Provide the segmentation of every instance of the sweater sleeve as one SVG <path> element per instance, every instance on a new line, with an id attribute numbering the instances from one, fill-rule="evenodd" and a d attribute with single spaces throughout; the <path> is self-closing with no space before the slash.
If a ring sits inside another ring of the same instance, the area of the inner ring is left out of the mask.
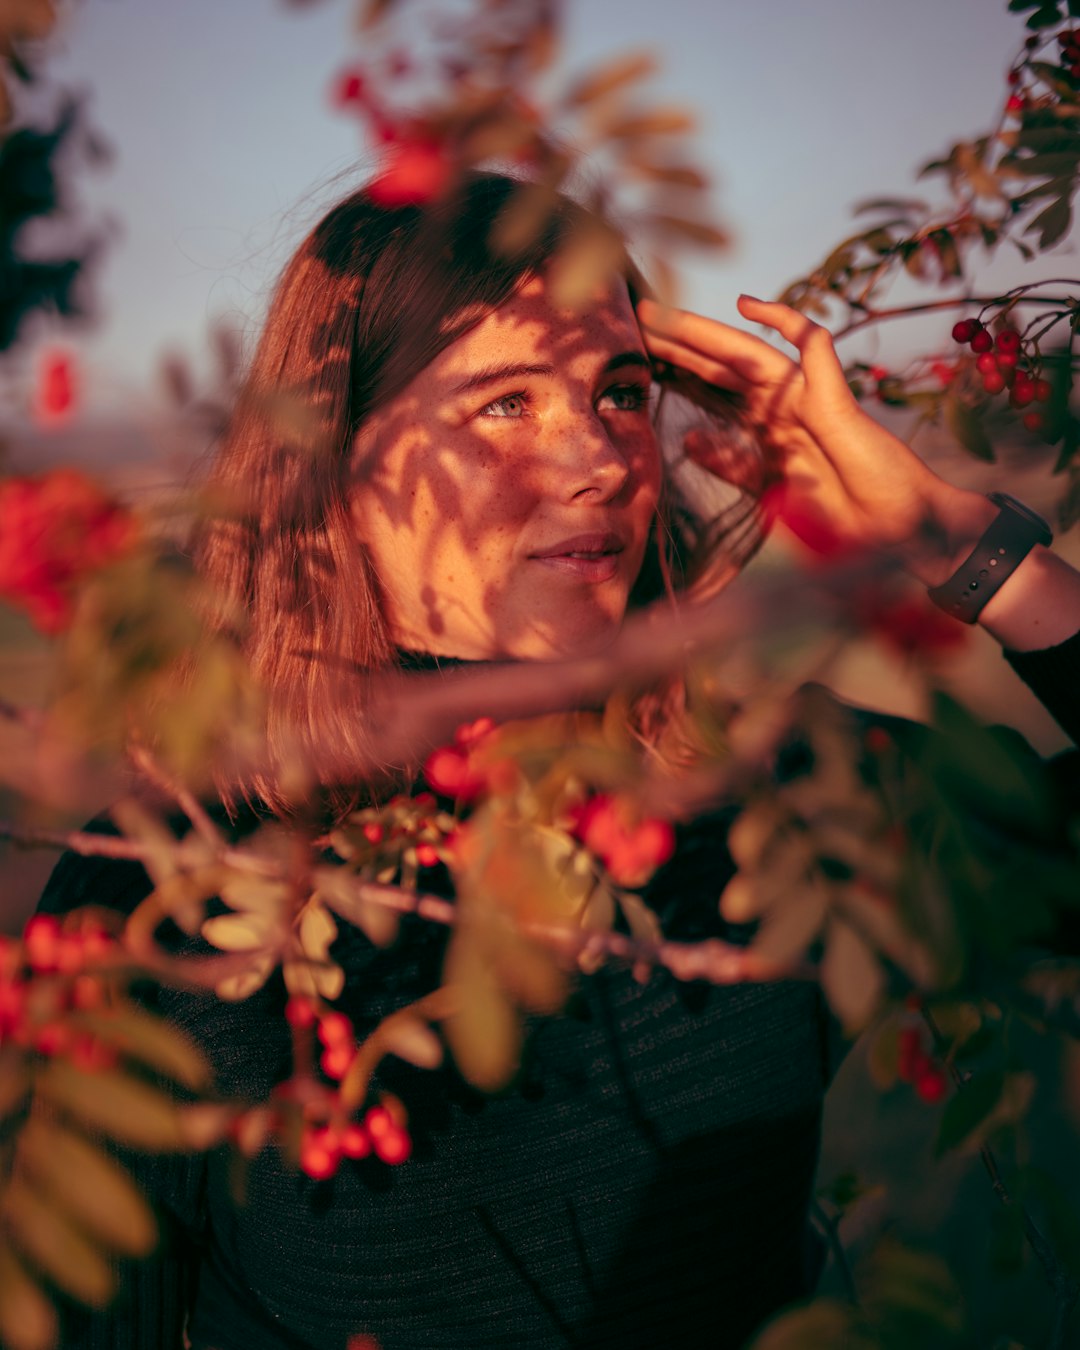
<path id="1" fill-rule="evenodd" d="M 1046 649 L 1020 652 L 1005 650 L 1005 657 L 1014 670 L 1035 694 L 1076 744 L 1080 744 L 1080 631 L 1064 642 Z"/>
<path id="2" fill-rule="evenodd" d="M 184 1326 L 198 1271 L 198 1247 L 203 1223 L 206 1156 L 150 1155 L 116 1148 L 112 1149 L 154 1206 L 161 1235 L 157 1250 L 144 1260 L 118 1262 L 119 1292 L 109 1308 L 97 1312 L 73 1305 L 62 1305 L 62 1350 L 181 1350 L 185 1343 Z M 129 913 L 152 887 L 142 865 L 130 861 L 66 854 L 61 857 L 44 890 L 38 912 L 62 914 L 87 904 Z M 88 827 L 91 832 L 107 834 L 115 832 L 107 822 L 95 821 Z M 156 996 L 148 991 L 142 1000 L 153 1008 Z"/>

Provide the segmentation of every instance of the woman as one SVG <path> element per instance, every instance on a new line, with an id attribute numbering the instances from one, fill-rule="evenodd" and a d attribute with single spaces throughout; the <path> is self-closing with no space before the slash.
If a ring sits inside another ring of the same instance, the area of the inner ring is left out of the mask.
<path id="1" fill-rule="evenodd" d="M 335 746 L 344 765 L 371 762 L 350 671 L 496 660 L 540 661 L 604 649 L 629 611 L 671 591 L 711 592 L 749 548 L 745 531 L 726 555 L 704 501 L 708 476 L 679 477 L 654 428 L 649 387 L 658 362 L 680 387 L 735 393 L 784 484 L 788 517 L 846 544 L 889 547 L 928 585 L 947 586 L 989 527 L 1023 539 L 1024 559 L 978 614 L 1050 707 L 1061 715 L 1078 660 L 1080 577 L 1026 534 L 1022 513 L 945 484 L 853 402 L 826 332 L 786 307 L 742 298 L 743 318 L 772 327 L 798 349 L 795 363 L 749 333 L 648 301 L 629 262 L 579 313 L 559 303 L 552 258 L 587 218 L 567 202 L 524 254 L 494 255 L 486 240 L 514 185 L 498 175 L 476 175 L 436 210 L 382 209 L 361 191 L 331 212 L 297 252 L 276 295 L 245 399 L 214 467 L 213 485 L 243 502 L 243 511 L 209 530 L 198 547 L 199 564 L 243 614 L 252 665 L 270 692 L 272 747 L 283 762 L 305 743 L 319 765 Z M 399 1070 L 392 1085 L 407 1104 L 416 1153 L 393 1173 L 366 1160 L 322 1184 L 295 1175 L 268 1149 L 253 1161 L 243 1206 L 230 1197 L 227 1157 L 217 1155 L 147 1169 L 173 1238 L 162 1256 L 133 1270 L 119 1308 L 103 1317 L 72 1319 L 71 1345 L 173 1346 L 182 1320 L 195 1350 L 340 1346 L 364 1332 L 386 1350 L 495 1346 L 739 1347 L 774 1311 L 811 1290 L 819 1261 L 806 1236 L 830 1039 L 817 988 L 803 981 L 687 990 L 660 975 L 641 986 L 625 971 L 603 970 L 583 982 L 572 1013 L 536 1026 L 520 1076 L 504 1095 L 483 1099 L 453 1074 Z M 211 1051 L 224 1093 L 264 1094 L 289 1065 L 280 983 L 235 1006 L 165 990 L 160 1006 Z M 416 925 L 388 952 L 376 952 L 357 930 L 343 931 L 334 952 L 349 976 L 340 1004 L 361 1031 L 437 980 L 442 941 Z M 720 812 L 682 827 L 675 857 L 655 875 L 646 897 L 668 925 L 698 934 L 719 930 L 715 899 L 730 872 Z M 150 886 L 138 866 L 67 858 L 57 870 L 43 904 L 52 910 L 96 900 L 131 906 Z M 634 715 L 644 742 L 667 754 L 679 704 L 672 691 L 641 702 Z M 237 820 L 238 833 L 289 802 L 270 774 L 247 785 L 260 809 Z M 698 459 L 744 484 L 753 476 L 707 436 L 691 443 Z M 327 811 L 338 816 L 371 790 L 341 787 L 338 774 L 328 789 Z M 286 440 L 282 403 L 294 410 Z"/>

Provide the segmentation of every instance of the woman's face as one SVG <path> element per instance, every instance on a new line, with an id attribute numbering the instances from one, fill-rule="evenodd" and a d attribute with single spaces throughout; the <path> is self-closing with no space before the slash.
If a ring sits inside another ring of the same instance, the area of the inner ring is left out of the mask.
<path id="1" fill-rule="evenodd" d="M 399 396 L 369 419 L 357 438 L 352 508 L 356 529 L 377 570 L 393 638 L 399 646 L 468 658 L 510 657 L 541 659 L 598 649 L 611 639 L 624 616 L 629 592 L 639 572 L 659 493 L 661 470 L 649 409 L 650 368 L 625 284 L 618 280 L 582 313 L 556 307 L 543 274 L 527 282 L 509 300 L 439 354 Z"/>

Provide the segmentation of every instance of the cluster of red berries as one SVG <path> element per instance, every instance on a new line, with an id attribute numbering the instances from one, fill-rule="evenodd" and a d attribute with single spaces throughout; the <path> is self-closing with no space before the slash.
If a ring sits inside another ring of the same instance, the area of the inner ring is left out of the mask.
<path id="1" fill-rule="evenodd" d="M 361 1159 L 372 1154 L 386 1164 L 397 1165 L 407 1160 L 413 1148 L 407 1129 L 404 1109 L 395 1098 L 386 1097 L 382 1104 L 369 1108 L 361 1122 L 348 1119 L 341 1113 L 340 1098 L 335 1090 L 329 1097 L 329 1120 L 325 1098 L 319 1110 L 320 1119 L 305 1122 L 301 1140 L 300 1169 L 312 1179 L 323 1180 L 335 1175 L 343 1158 Z M 310 997 L 295 994 L 287 1001 L 285 1013 L 289 1025 L 301 1036 L 314 1028 L 322 1048 L 320 1067 L 327 1077 L 340 1083 L 358 1054 L 354 1027 L 350 1018 L 342 1012 L 322 1010 Z M 278 1095 L 286 1098 L 291 1095 L 287 1083 Z"/>
<path id="2" fill-rule="evenodd" d="M 64 1056 L 85 1073 L 114 1067 L 118 1058 L 114 1047 L 75 1023 L 67 1014 L 101 1008 L 106 1000 L 103 982 L 91 967 L 114 954 L 116 941 L 98 926 L 85 926 L 75 931 L 65 931 L 54 915 L 36 915 L 26 925 L 21 941 L 0 937 L 0 1047 L 11 1044 L 47 1057 Z"/>
<path id="3" fill-rule="evenodd" d="M 909 1000 L 908 1009 L 911 1019 L 900 1030 L 899 1037 L 898 1076 L 901 1081 L 912 1085 L 918 1097 L 927 1104 L 935 1104 L 944 1097 L 947 1085 L 946 1075 L 940 1064 L 936 1063 L 925 1047 L 922 1027 L 916 1016 L 919 1005 L 917 1000 Z"/>
<path id="4" fill-rule="evenodd" d="M 986 393 L 994 396 L 1009 387 L 1009 404 L 1016 409 L 1022 409 L 1035 402 L 1048 403 L 1054 394 L 1050 381 L 1037 377 L 1031 369 L 1022 367 L 1022 335 L 1012 327 L 1002 327 L 994 337 L 978 319 L 962 319 L 953 326 L 952 335 L 956 342 L 969 345 L 977 355 L 976 366 Z M 1046 428 L 1046 417 L 1039 409 L 1030 409 L 1023 417 L 1024 426 L 1033 433 Z"/>
<path id="5" fill-rule="evenodd" d="M 1060 59 L 1062 69 L 1068 73 L 1074 80 L 1080 80 L 1080 30 L 1064 30 L 1057 34 L 1057 40 L 1061 48 Z"/>
<path id="6" fill-rule="evenodd" d="M 300 1149 L 300 1168 L 306 1175 L 315 1180 L 327 1180 L 335 1175 L 344 1158 L 361 1159 L 373 1155 L 385 1164 L 393 1166 L 402 1164 L 411 1156 L 412 1142 L 403 1120 L 397 1118 L 399 1113 L 391 1106 L 382 1104 L 369 1107 L 362 1121 L 335 1121 L 305 1124 Z"/>
<path id="7" fill-rule="evenodd" d="M 333 837 L 334 847 L 345 858 L 353 857 L 357 850 L 365 851 L 388 865 L 397 857 L 400 861 L 426 868 L 439 864 L 455 830 L 455 822 L 447 813 L 439 811 L 436 796 L 426 791 L 411 797 L 397 795 L 380 808 L 368 808 L 351 816 L 350 825 L 358 828 L 359 838 L 348 826 Z"/>

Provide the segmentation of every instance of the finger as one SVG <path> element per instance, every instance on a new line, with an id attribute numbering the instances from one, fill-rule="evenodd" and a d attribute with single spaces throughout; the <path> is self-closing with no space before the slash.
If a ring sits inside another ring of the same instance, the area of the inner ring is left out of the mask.
<path id="1" fill-rule="evenodd" d="M 757 383 L 782 381 L 790 371 L 792 363 L 785 355 L 761 339 L 742 330 L 703 316 L 662 306 L 650 301 L 640 301 L 637 312 L 644 338 L 649 345 L 657 338 L 679 343 L 688 352 L 695 352 L 701 357 L 723 361 L 748 379 Z"/>
<path id="2" fill-rule="evenodd" d="M 803 370 L 808 381 L 823 393 L 851 397 L 843 369 L 834 347 L 831 332 L 802 313 L 784 304 L 764 301 L 742 294 L 737 301 L 738 310 L 745 318 L 771 328 L 799 351 Z"/>
<path id="3" fill-rule="evenodd" d="M 726 361 L 705 355 L 681 343 L 646 332 L 645 337 L 647 349 L 653 357 L 685 370 L 710 384 L 734 393 L 745 394 L 749 387 L 749 382 L 741 373 Z"/>

